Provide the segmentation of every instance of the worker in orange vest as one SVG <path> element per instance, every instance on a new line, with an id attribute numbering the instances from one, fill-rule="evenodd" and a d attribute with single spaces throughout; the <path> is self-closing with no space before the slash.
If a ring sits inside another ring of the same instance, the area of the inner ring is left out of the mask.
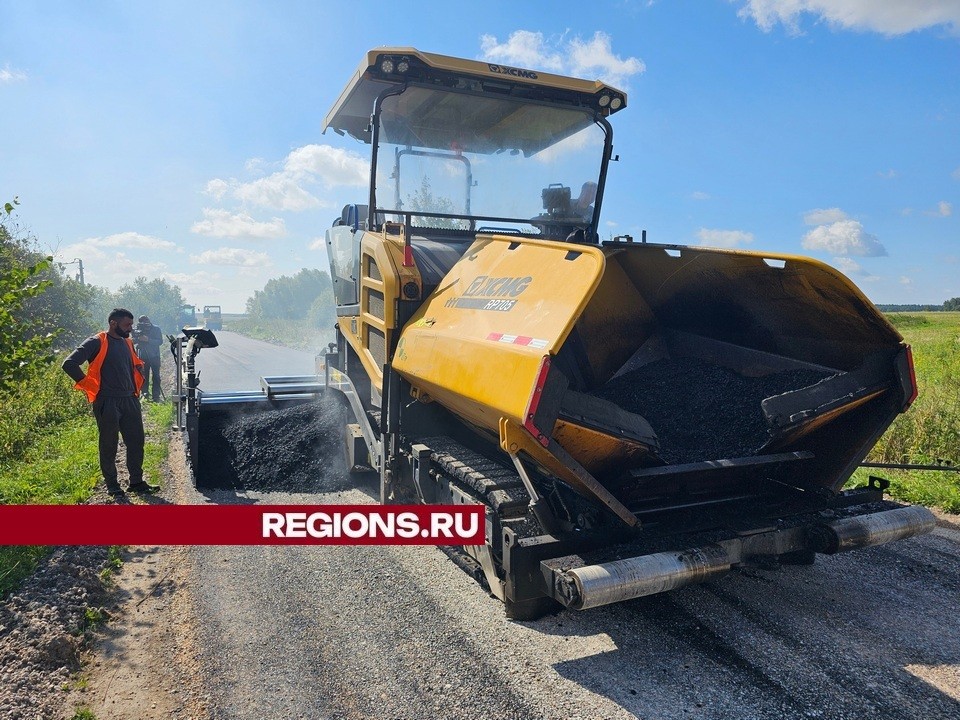
<path id="1" fill-rule="evenodd" d="M 119 498 L 125 494 L 119 483 L 116 462 L 118 447 L 118 437 L 122 435 L 126 449 L 126 462 L 129 475 L 129 490 L 135 492 L 155 492 L 160 488 L 143 480 L 143 464 L 145 436 L 139 395 L 143 382 L 143 362 L 137 355 L 130 337 L 134 316 L 128 309 L 115 308 L 108 317 L 108 330 L 88 338 L 62 363 L 62 368 L 76 383 L 75 387 L 85 392 L 98 426 L 100 466 L 107 490 L 112 497 Z M 83 362 L 89 363 L 85 374 L 81 368 Z"/>

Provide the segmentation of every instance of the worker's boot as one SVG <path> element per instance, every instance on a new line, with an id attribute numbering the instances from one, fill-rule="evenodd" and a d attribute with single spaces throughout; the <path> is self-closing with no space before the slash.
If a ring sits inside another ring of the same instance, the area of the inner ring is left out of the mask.
<path id="1" fill-rule="evenodd" d="M 111 479 L 105 479 L 106 488 L 109 495 L 114 498 L 121 497 L 125 494 L 116 477 Z"/>
<path id="2" fill-rule="evenodd" d="M 140 481 L 131 484 L 128 489 L 132 492 L 139 493 L 154 493 L 160 491 L 160 486 L 158 485 L 151 484 L 141 479 Z"/>

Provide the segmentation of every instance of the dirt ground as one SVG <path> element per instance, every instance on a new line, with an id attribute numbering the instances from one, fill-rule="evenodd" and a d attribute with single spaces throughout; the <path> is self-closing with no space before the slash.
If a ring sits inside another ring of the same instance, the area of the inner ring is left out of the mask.
<path id="1" fill-rule="evenodd" d="M 203 690 L 196 638 L 196 621 L 190 591 L 189 548 L 173 546 L 128 547 L 123 554 L 123 567 L 115 574 L 117 606 L 111 619 L 81 659 L 82 671 L 66 699 L 63 717 L 69 720 L 79 708 L 87 708 L 100 720 L 201 720 L 211 717 Z M 153 501 L 179 503 L 187 472 L 181 438 L 176 434 L 171 442 L 169 466 L 161 493 L 152 497 Z"/>

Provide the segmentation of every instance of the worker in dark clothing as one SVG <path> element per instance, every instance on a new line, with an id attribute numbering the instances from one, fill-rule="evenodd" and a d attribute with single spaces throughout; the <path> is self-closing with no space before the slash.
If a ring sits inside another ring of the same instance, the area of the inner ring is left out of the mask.
<path id="1" fill-rule="evenodd" d="M 116 463 L 118 436 L 122 436 L 126 447 L 126 458 L 129 475 L 129 489 L 134 492 L 154 492 L 160 488 L 143 481 L 143 464 L 145 436 L 139 397 L 143 381 L 142 370 L 143 362 L 136 354 L 130 335 L 133 327 L 133 315 L 128 309 L 116 308 L 108 316 L 108 330 L 86 339 L 62 364 L 62 368 L 76 383 L 75 387 L 84 391 L 92 407 L 98 428 L 100 465 L 107 489 L 111 496 L 120 497 L 125 493 L 119 484 Z M 89 363 L 85 374 L 81 368 L 83 362 Z"/>
<path id="2" fill-rule="evenodd" d="M 157 326 L 152 324 L 148 316 L 140 315 L 134 334 L 134 341 L 137 354 L 144 362 L 144 385 L 142 390 L 145 398 L 148 394 L 148 390 L 153 390 L 150 394 L 152 401 L 160 403 L 161 395 L 161 381 L 160 377 L 161 347 L 163 343 L 163 337 L 161 329 Z"/>

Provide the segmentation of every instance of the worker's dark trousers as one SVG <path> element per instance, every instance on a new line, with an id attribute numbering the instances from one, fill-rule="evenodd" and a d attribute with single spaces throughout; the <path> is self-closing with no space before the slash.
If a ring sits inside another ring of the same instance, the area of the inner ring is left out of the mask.
<path id="1" fill-rule="evenodd" d="M 144 364 L 143 374 L 144 382 L 142 389 L 142 393 L 145 398 L 148 394 L 148 385 L 152 392 L 151 399 L 156 402 L 160 402 L 161 390 L 160 367 L 160 355 L 153 357 L 142 357 Z"/>
<path id="2" fill-rule="evenodd" d="M 99 454 L 101 470 L 108 490 L 118 489 L 116 460 L 118 448 L 118 436 L 122 436 L 126 447 L 126 460 L 131 485 L 142 481 L 145 436 L 140 401 L 135 397 L 102 397 L 98 396 L 93 404 L 93 412 L 98 425 L 99 437 Z"/>

